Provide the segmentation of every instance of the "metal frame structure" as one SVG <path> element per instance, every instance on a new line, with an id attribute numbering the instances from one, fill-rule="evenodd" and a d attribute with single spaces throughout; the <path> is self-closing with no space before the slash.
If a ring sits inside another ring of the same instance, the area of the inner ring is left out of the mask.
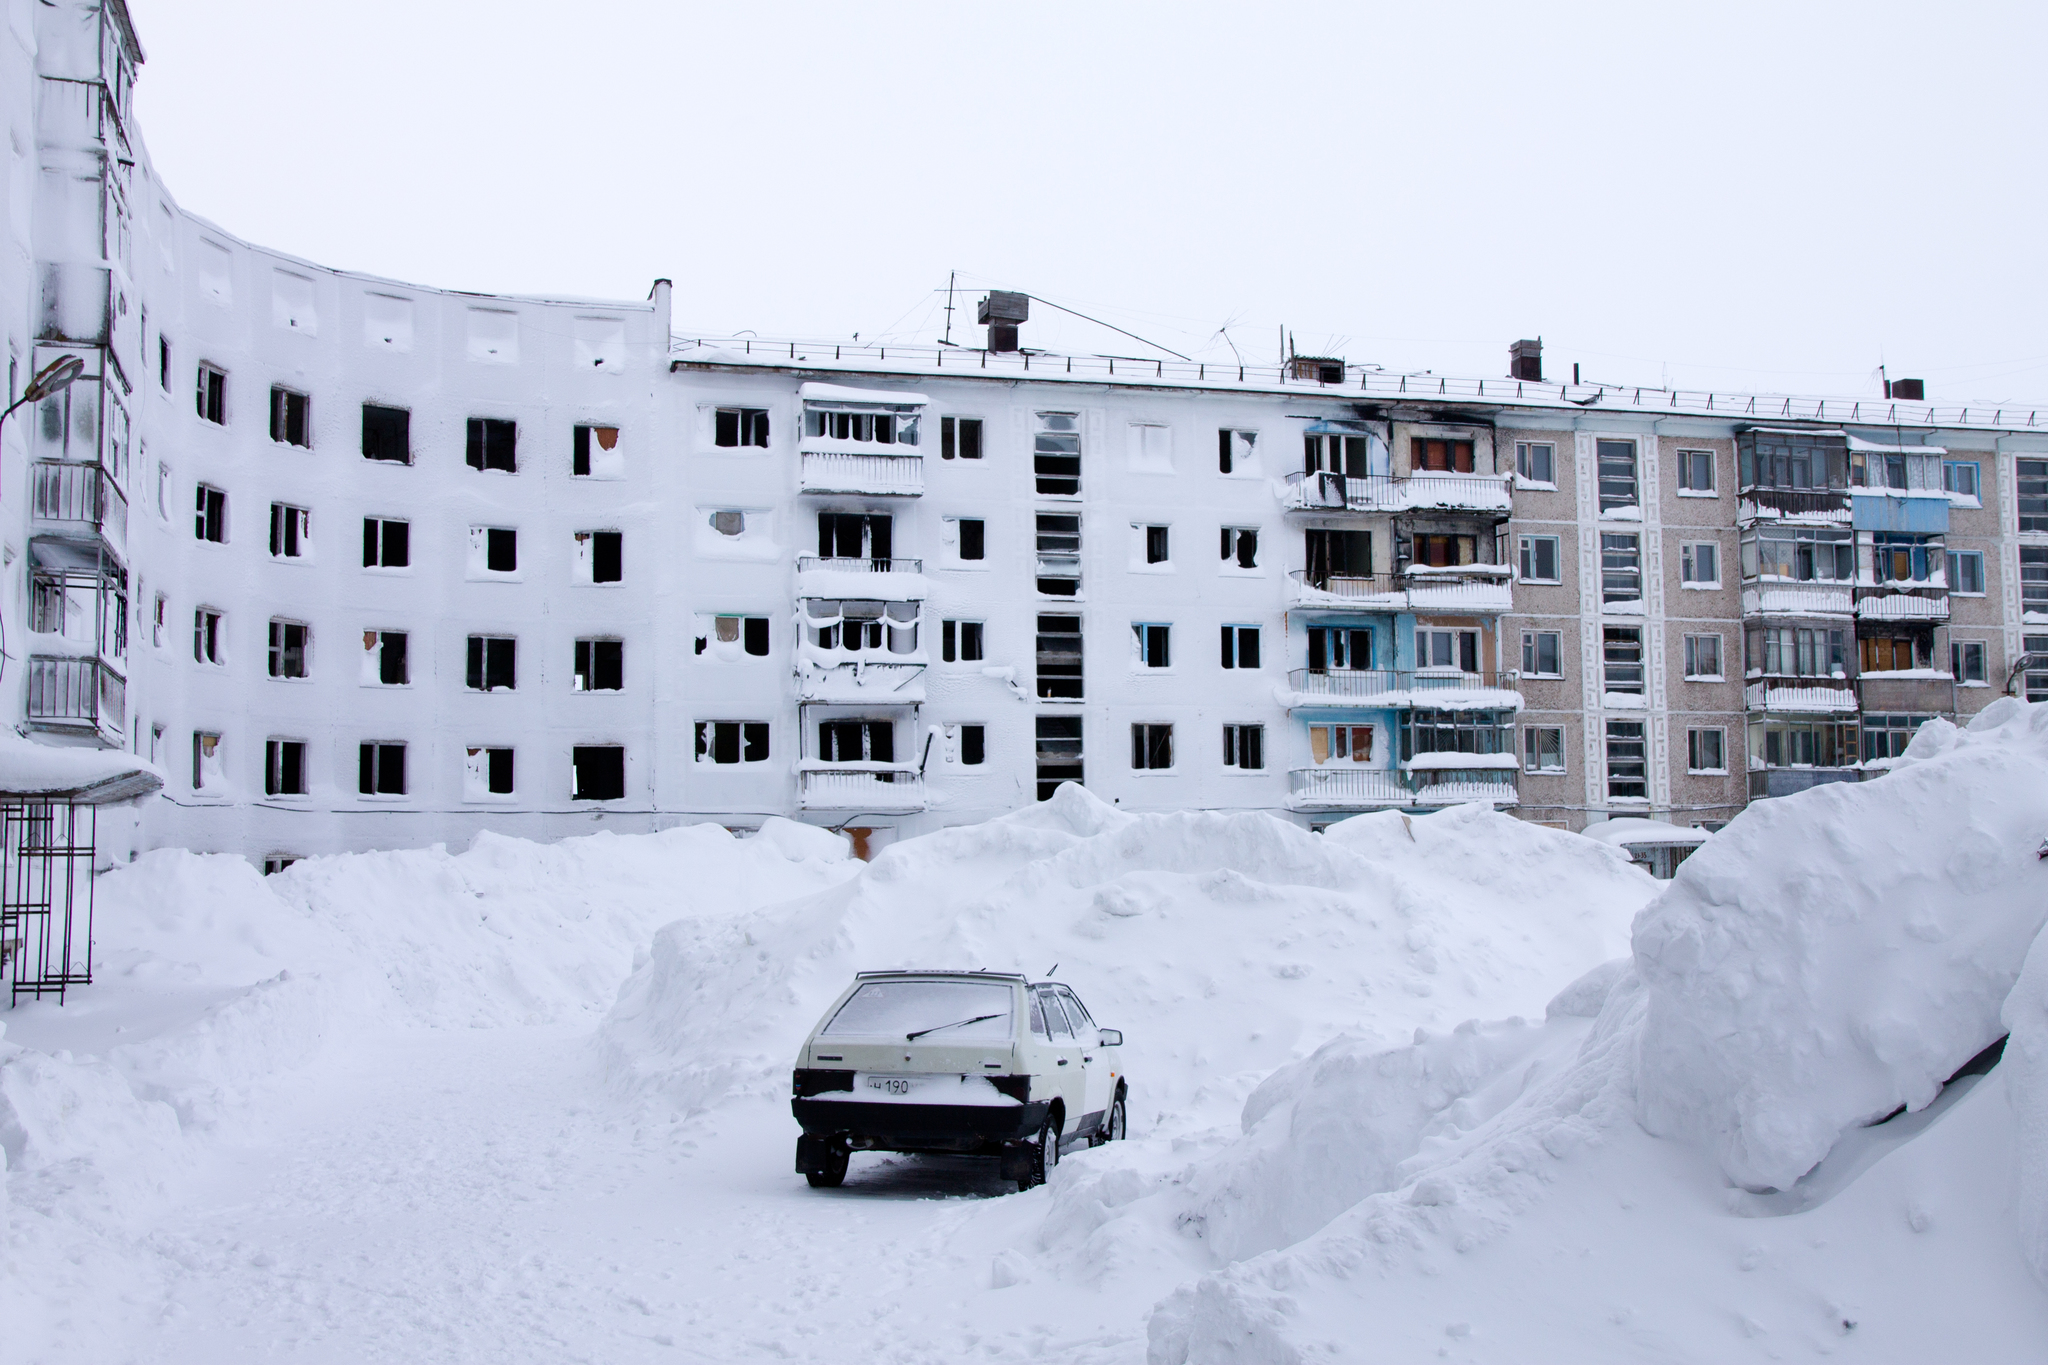
<path id="1" fill-rule="evenodd" d="M 53 995 L 62 1003 L 69 987 L 90 984 L 92 977 L 94 894 L 93 862 L 97 828 L 97 806 L 69 799 L 0 794 L 0 966 L 9 981 L 11 1006 L 25 998 L 40 999 Z"/>

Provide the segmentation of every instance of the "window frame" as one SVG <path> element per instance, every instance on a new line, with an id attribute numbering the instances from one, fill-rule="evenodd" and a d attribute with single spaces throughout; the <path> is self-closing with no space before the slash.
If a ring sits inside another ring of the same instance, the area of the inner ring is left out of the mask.
<path id="1" fill-rule="evenodd" d="M 228 541 L 228 496 L 225 489 L 205 482 L 195 484 L 195 540 L 208 544 L 225 545 Z"/>
<path id="2" fill-rule="evenodd" d="M 1957 687 L 1989 686 L 1989 642 L 1984 640 L 1956 639 L 1951 640 L 1951 675 Z M 1975 669 L 1969 668 L 1969 660 L 1975 659 Z"/>
<path id="3" fill-rule="evenodd" d="M 310 509 L 287 503 L 274 501 L 271 505 L 269 554 L 274 561 L 299 561 L 311 558 Z"/>
<path id="4" fill-rule="evenodd" d="M 366 400 L 362 403 L 361 452 L 363 458 L 376 463 L 409 466 L 414 462 L 410 438 L 410 408 Z M 391 454 L 393 440 L 402 448 Z"/>
<path id="5" fill-rule="evenodd" d="M 1985 553 L 1979 550 L 1947 550 L 1946 555 L 1946 572 L 1949 593 L 1953 596 L 1981 597 L 1987 595 L 1985 569 Z M 1966 562 L 1973 565 L 1974 587 L 1967 588 L 1960 586 L 1964 576 L 1963 569 Z"/>
<path id="6" fill-rule="evenodd" d="M 1522 772 L 1533 775 L 1562 775 L 1567 773 L 1564 738 L 1566 730 L 1561 726 L 1523 725 Z M 1544 761 L 1545 736 L 1554 737 L 1554 744 L 1549 746 L 1555 754 L 1555 765 L 1545 766 Z"/>
<path id="7" fill-rule="evenodd" d="M 985 436 L 984 419 L 978 416 L 942 415 L 940 419 L 941 442 L 940 457 L 944 460 L 982 460 L 985 453 Z M 973 448 L 970 454 L 967 448 L 970 444 Z M 967 439 L 971 431 L 972 441 Z"/>
<path id="8" fill-rule="evenodd" d="M 465 465 L 478 472 L 499 472 L 516 475 L 519 471 L 518 454 L 518 424 L 516 419 L 470 416 L 465 421 Z"/>
<path id="9" fill-rule="evenodd" d="M 1561 680 L 1564 676 L 1563 667 L 1562 632 L 1558 630 L 1523 630 L 1521 634 L 1523 667 L 1521 673 L 1524 678 L 1544 680 Z M 1542 642 L 1545 638 L 1550 641 L 1554 670 L 1541 669 L 1543 647 Z"/>
<path id="10" fill-rule="evenodd" d="M 616 636 L 577 637 L 572 653 L 571 691 L 576 694 L 621 693 L 625 692 L 625 639 Z M 616 645 L 618 687 L 611 688 L 595 686 L 595 681 L 600 675 L 600 645 Z"/>
<path id="11" fill-rule="evenodd" d="M 1677 463 L 1677 496 L 1693 498 L 1715 498 L 1719 496 L 1716 452 L 1711 449 L 1681 448 L 1674 452 Z M 1705 486 L 1691 481 L 1696 468 L 1694 457 L 1703 457 L 1707 478 Z"/>
<path id="12" fill-rule="evenodd" d="M 410 519 L 365 515 L 364 520 L 364 551 L 366 555 L 374 555 L 374 560 L 365 560 L 362 568 L 394 572 L 411 570 L 410 549 Z M 405 558 L 404 563 L 391 563 L 386 560 L 391 538 L 388 528 L 394 526 L 405 528 L 403 535 Z"/>
<path id="13" fill-rule="evenodd" d="M 1220 665 L 1223 669 L 1238 671 L 1257 671 L 1262 669 L 1263 645 L 1260 626 L 1256 624 L 1225 623 L 1220 626 Z M 1244 662 L 1246 640 L 1249 639 L 1251 662 Z"/>
<path id="14" fill-rule="evenodd" d="M 1136 669 L 1152 672 L 1164 672 L 1172 670 L 1171 623 L 1155 622 L 1133 622 L 1132 627 L 1134 643 L 1133 665 Z M 1156 653 L 1159 662 L 1153 662 Z"/>
<path id="15" fill-rule="evenodd" d="M 711 427 L 711 444 L 713 448 L 727 450 L 770 449 L 772 439 L 771 409 L 739 405 L 707 405 Z M 733 440 L 725 440 L 728 416 Z"/>
<path id="16" fill-rule="evenodd" d="M 265 741 L 265 771 L 264 790 L 267 798 L 310 796 L 308 753 L 311 745 L 303 739 L 272 737 Z M 293 757 L 288 750 L 295 750 L 297 785 L 289 785 L 286 780 L 294 765 L 286 761 Z"/>
<path id="17" fill-rule="evenodd" d="M 1226 724 L 1222 725 L 1223 741 L 1223 766 L 1226 770 L 1239 773 L 1262 773 L 1266 772 L 1265 727 L 1263 723 L 1247 724 Z M 1248 754 L 1257 761 L 1248 763 L 1243 761 Z"/>
<path id="18" fill-rule="evenodd" d="M 408 744 L 401 740 L 365 740 L 358 744 L 358 797 L 374 799 L 403 799 L 409 795 Z M 395 789 L 386 788 L 387 754 L 396 751 L 397 776 Z"/>
<path id="19" fill-rule="evenodd" d="M 1561 537 L 1557 535 L 1526 534 L 1518 536 L 1518 561 L 1519 581 L 1530 584 L 1547 585 L 1561 585 L 1563 561 L 1561 550 Z M 1554 576 L 1546 577 L 1531 574 L 1531 568 L 1540 568 L 1540 544 L 1548 542 Z"/>
<path id="20" fill-rule="evenodd" d="M 1687 731 L 1687 775 L 1727 775 L 1730 771 L 1728 767 L 1728 748 L 1725 727 L 1689 727 Z M 1710 737 L 1717 752 L 1718 764 L 1712 766 L 1701 764 L 1702 751 Z"/>
<path id="21" fill-rule="evenodd" d="M 1970 499 L 1972 504 L 1981 506 L 1982 488 L 1981 461 L 1943 459 L 1942 464 L 1942 488 L 1952 499 L 1963 498 Z M 1966 491 L 1953 486 L 1958 481 L 1953 473 L 1966 468 L 1970 471 L 1968 481 L 1971 487 Z"/>
<path id="22" fill-rule="evenodd" d="M 1683 678 L 1687 681 L 1726 682 L 1726 662 L 1725 643 L 1721 634 L 1715 633 L 1689 633 L 1684 635 Z M 1716 667 L 1712 673 L 1696 671 L 1699 662 L 1700 642 L 1713 641 L 1712 650 Z"/>
<path id="23" fill-rule="evenodd" d="M 299 682 L 310 681 L 312 628 L 308 622 L 291 618 L 271 617 L 268 624 L 267 641 L 267 676 L 273 680 Z M 292 630 L 300 632 L 296 652 L 291 642 Z M 289 671 L 295 660 L 298 672 Z"/>
<path id="24" fill-rule="evenodd" d="M 270 392 L 270 438 L 273 443 L 310 449 L 312 429 L 309 394 L 280 385 L 272 385 Z M 296 426 L 296 440 L 292 437 Z"/>
<path id="25" fill-rule="evenodd" d="M 226 370 L 210 362 L 203 360 L 197 363 L 196 371 L 195 406 L 198 419 L 217 426 L 227 426 L 225 390 L 228 374 Z"/>
<path id="26" fill-rule="evenodd" d="M 1174 725 L 1170 722 L 1132 722 L 1131 727 L 1131 771 L 1137 774 L 1174 771 L 1177 763 L 1174 741 Z"/>
<path id="27" fill-rule="evenodd" d="M 1680 584 L 1682 589 L 1697 590 L 1717 590 L 1723 587 L 1721 545 L 1718 540 L 1682 542 L 1680 548 Z M 1703 549 L 1713 561 L 1714 574 L 1710 579 L 1698 576 L 1700 553 Z"/>
<path id="28" fill-rule="evenodd" d="M 1541 490 L 1556 491 L 1556 443 L 1552 441 L 1516 441 L 1515 470 L 1519 486 Z M 1543 452 L 1543 461 L 1548 473 L 1539 476 L 1535 471 L 1537 451 Z"/>

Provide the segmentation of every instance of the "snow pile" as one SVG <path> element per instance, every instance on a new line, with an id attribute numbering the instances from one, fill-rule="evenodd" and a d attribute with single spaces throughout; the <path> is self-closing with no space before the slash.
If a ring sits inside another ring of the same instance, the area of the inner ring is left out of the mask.
<path id="1" fill-rule="evenodd" d="M 1422 1024 L 1445 1029 L 1477 1008 L 1538 1011 L 1556 983 L 1624 950 L 1626 921 L 1657 885 L 1617 852 L 1472 805 L 1413 820 L 1393 814 L 1353 818 L 1318 836 L 1263 813 L 1127 814 L 1070 785 L 1048 803 L 978 825 L 947 830 L 887 847 L 856 883 L 741 924 L 676 923 L 662 931 L 601 1033 L 616 1079 L 691 1112 L 737 1088 L 780 1094 L 800 1040 L 855 970 L 909 966 L 1017 970 L 1040 977 L 1056 966 L 1102 1024 L 1124 1030 L 1135 1126 L 1186 1131 L 1229 1121 L 1263 1077 L 1341 1032 L 1393 1039 Z"/>
<path id="2" fill-rule="evenodd" d="M 2048 707 L 1996 703 L 1965 730 L 1930 724 L 1891 775 L 1755 805 L 1702 848 L 1637 920 L 1634 958 L 1593 973 L 1558 998 L 1544 1025 L 1477 1025 L 1389 1050 L 1337 1043 L 1261 1087 L 1240 1143 L 1173 1173 L 1136 1151 L 1118 1154 L 1156 1193 L 1124 1202 L 1129 1223 L 1149 1201 L 1171 1211 L 1220 1266 L 1167 1297 L 1149 1320 L 1152 1365 L 1280 1364 L 1326 1354 L 1405 1359 L 1464 1350 L 1487 1337 L 1519 1359 L 1730 1359 L 1832 1353 L 1852 1334 L 1894 1358 L 1940 1355 L 2017 1359 L 2038 1348 L 2048 1308 L 2018 1252 L 2048 1279 L 2048 958 L 2019 971 L 2048 909 L 2048 865 L 2036 856 L 2048 826 Z M 2009 1025 L 2011 1064 L 1942 1086 Z M 1098 1166 L 1056 1194 L 1074 1201 L 1116 1177 Z"/>
<path id="3" fill-rule="evenodd" d="M 1837 784 L 1753 807 L 1683 865 L 1670 891 L 1645 912 L 1635 928 L 1635 960 L 1650 997 L 1642 1044 L 1641 1117 L 1649 1131 L 1711 1144 L 1730 1179 L 1748 1187 L 1787 1187 L 1821 1160 L 1846 1128 L 1926 1106 L 1950 1075 L 2005 1032 L 1998 1012 L 2048 911 L 2048 866 L 2035 855 L 2048 826 L 2048 710 L 2008 700 L 1985 710 L 1967 733 L 1945 723 L 1927 725 L 1891 774 L 1874 784 Z"/>

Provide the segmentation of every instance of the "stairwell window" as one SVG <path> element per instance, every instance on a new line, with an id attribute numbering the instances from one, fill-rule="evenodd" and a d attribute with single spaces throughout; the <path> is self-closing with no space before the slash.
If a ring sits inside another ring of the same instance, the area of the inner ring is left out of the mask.
<path id="1" fill-rule="evenodd" d="M 1604 627 L 1603 652 L 1603 689 L 1605 693 L 1641 696 L 1645 691 L 1645 674 L 1642 635 L 1640 627 Z"/>
<path id="2" fill-rule="evenodd" d="M 308 648 L 310 640 L 310 627 L 302 622 L 273 619 L 269 624 L 268 657 L 269 677 L 284 679 L 305 679 L 308 675 Z"/>
<path id="3" fill-rule="evenodd" d="M 1080 490 L 1081 456 L 1080 416 L 1075 412 L 1040 412 L 1038 416 L 1038 428 L 1034 436 L 1034 472 L 1036 492 L 1042 495 L 1063 496 L 1078 495 Z"/>
<path id="4" fill-rule="evenodd" d="M 359 745 L 359 794 L 375 796 L 401 796 L 406 794 L 406 745 L 402 742 L 368 742 Z"/>
<path id="5" fill-rule="evenodd" d="M 303 447 L 310 447 L 309 396 L 279 386 L 273 386 L 270 392 L 270 438 L 274 442 Z"/>
<path id="6" fill-rule="evenodd" d="M 1647 748 L 1644 723 L 1639 721 L 1608 720 L 1606 724 L 1607 793 L 1610 799 L 1634 800 L 1647 798 Z"/>
<path id="7" fill-rule="evenodd" d="M 1597 475 L 1599 505 L 1601 512 L 1639 506 L 1636 442 L 1627 440 L 1600 440 L 1596 443 Z"/>
<path id="8" fill-rule="evenodd" d="M 1083 696 L 1084 670 L 1084 641 L 1081 616 L 1043 614 L 1038 616 L 1035 636 L 1037 697 L 1042 700 L 1080 700 Z M 1042 791 L 1040 799 L 1049 799 L 1048 789 Z"/>
<path id="9" fill-rule="evenodd" d="M 1633 533 L 1602 533 L 1601 538 L 1602 586 L 1602 601 L 1609 604 L 1640 601 L 1642 597 L 1642 581 L 1640 536 Z"/>
<path id="10" fill-rule="evenodd" d="M 1222 727 L 1223 763 L 1225 767 L 1248 771 L 1255 771 L 1264 769 L 1264 727 L 1260 725 L 1226 725 Z"/>
<path id="11" fill-rule="evenodd" d="M 225 372 L 209 364 L 202 363 L 197 367 L 196 406 L 197 415 L 203 420 L 219 425 L 225 424 Z"/>
<path id="12" fill-rule="evenodd" d="M 472 469 L 516 473 L 516 421 L 473 417 L 467 420 L 466 462 Z"/>
<path id="13" fill-rule="evenodd" d="M 1132 769 L 1137 770 L 1166 770 L 1174 767 L 1173 740 L 1173 726 L 1169 724 L 1141 724 L 1132 725 Z"/>
<path id="14" fill-rule="evenodd" d="M 226 536 L 226 514 L 227 496 L 224 490 L 200 483 L 196 490 L 195 539 L 216 543 L 224 543 Z"/>

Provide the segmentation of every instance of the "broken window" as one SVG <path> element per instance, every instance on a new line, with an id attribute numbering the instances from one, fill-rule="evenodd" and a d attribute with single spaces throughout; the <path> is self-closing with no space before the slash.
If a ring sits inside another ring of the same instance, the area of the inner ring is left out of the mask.
<path id="1" fill-rule="evenodd" d="M 301 679 L 307 677 L 307 650 L 311 630 L 305 623 L 273 619 L 269 624 L 268 661 L 269 676 L 276 678 Z"/>
<path id="2" fill-rule="evenodd" d="M 1236 567 L 1246 569 L 1257 568 L 1258 540 L 1257 528 L 1222 527 L 1220 537 L 1220 559 L 1226 563 L 1235 560 Z"/>
<path id="3" fill-rule="evenodd" d="M 1601 537 L 1602 577 L 1602 599 L 1604 603 L 1639 601 L 1642 595 L 1640 536 L 1634 533 L 1603 533 Z"/>
<path id="4" fill-rule="evenodd" d="M 764 722 L 722 721 L 699 721 L 695 727 L 695 755 L 698 762 L 729 764 L 763 762 L 769 757 L 769 724 Z"/>
<path id="5" fill-rule="evenodd" d="M 1338 670 L 1368 670 L 1374 667 L 1374 636 L 1371 629 L 1356 627 L 1311 627 L 1308 631 L 1308 667 L 1311 672 Z"/>
<path id="6" fill-rule="evenodd" d="M 1524 729 L 1523 769 L 1531 773 L 1561 773 L 1565 770 L 1564 757 L 1564 730 L 1560 727 L 1528 727 Z"/>
<path id="7" fill-rule="evenodd" d="M 225 785 L 220 734 L 208 732 L 193 732 L 191 787 L 196 791 L 220 788 Z"/>
<path id="8" fill-rule="evenodd" d="M 1609 719 L 1606 723 L 1607 794 L 1609 798 L 1647 798 L 1647 747 L 1644 722 Z"/>
<path id="9" fill-rule="evenodd" d="M 1080 617 L 1076 615 L 1042 615 L 1037 618 L 1036 647 L 1037 696 L 1041 699 L 1080 699 L 1083 695 L 1083 642 Z"/>
<path id="10" fill-rule="evenodd" d="M 167 393 L 170 389 L 170 347 L 167 336 L 160 333 L 158 358 L 160 387 Z"/>
<path id="11" fill-rule="evenodd" d="M 1603 692 L 1640 695 L 1645 691 L 1645 673 L 1641 628 L 1608 626 L 1603 629 Z"/>
<path id="12" fill-rule="evenodd" d="M 1524 582 L 1560 583 L 1559 537 L 1553 536 L 1521 536 L 1520 541 L 1520 576 Z"/>
<path id="13" fill-rule="evenodd" d="M 1555 631 L 1537 631 L 1522 633 L 1522 671 L 1525 675 L 1537 677 L 1561 677 L 1561 634 Z"/>
<path id="14" fill-rule="evenodd" d="M 1171 724 L 1152 724 L 1141 723 L 1132 725 L 1132 768 L 1138 770 L 1169 769 L 1173 767 L 1173 728 Z"/>
<path id="15" fill-rule="evenodd" d="M 626 750 L 621 746 L 598 745 L 594 746 L 573 746 L 572 751 L 572 800 L 621 800 L 626 794 Z"/>
<path id="16" fill-rule="evenodd" d="M 468 636 L 466 659 L 466 685 L 469 689 L 482 691 L 509 690 L 516 688 L 516 637 Z"/>
<path id="17" fill-rule="evenodd" d="M 1223 766 L 1249 770 L 1263 769 L 1263 725 L 1224 725 L 1223 730 Z"/>
<path id="18" fill-rule="evenodd" d="M 1596 443 L 1597 477 L 1599 506 L 1602 511 L 1638 505 L 1637 453 L 1636 442 L 1627 440 L 1600 440 Z"/>
<path id="19" fill-rule="evenodd" d="M 587 574 L 586 581 L 598 584 L 621 582 L 623 575 L 623 534 L 616 531 L 575 532 L 575 554 L 580 577 Z"/>
<path id="20" fill-rule="evenodd" d="M 1324 530 L 1312 529 L 1304 532 L 1306 567 L 1305 577 L 1309 584 L 1319 589 L 1327 589 L 1333 579 L 1366 579 L 1372 576 L 1372 533 L 1368 530 Z"/>
<path id="21" fill-rule="evenodd" d="M 715 616 L 713 626 L 714 637 L 722 644 L 740 644 L 745 654 L 753 656 L 766 656 L 770 651 L 770 623 L 766 617 Z M 706 642 L 700 637 L 697 642 L 697 653 L 703 654 Z"/>
<path id="22" fill-rule="evenodd" d="M 201 419 L 216 424 L 225 424 L 224 396 L 226 376 L 224 372 L 214 366 L 202 363 L 197 368 L 196 403 L 197 414 Z"/>
<path id="23" fill-rule="evenodd" d="M 401 631 L 384 631 L 371 629 L 364 632 L 365 666 L 363 681 L 367 684 L 386 686 L 403 686 L 409 684 L 408 651 L 408 635 Z"/>
<path id="24" fill-rule="evenodd" d="M 1035 720 L 1035 748 L 1037 800 L 1050 800 L 1062 782 L 1082 783 L 1084 779 L 1083 720 L 1081 716 L 1041 716 Z"/>
<path id="25" fill-rule="evenodd" d="M 984 658 L 984 639 L 985 623 L 978 621 L 949 619 L 942 621 L 942 662 L 978 662 Z"/>
<path id="26" fill-rule="evenodd" d="M 618 450 L 619 428 L 612 426 L 577 425 L 573 428 L 572 451 L 572 476 L 617 478 L 623 472 Z"/>
<path id="27" fill-rule="evenodd" d="M 225 664 L 224 649 L 223 614 L 217 610 L 201 607 L 195 611 L 194 657 L 197 662 L 216 664 Z"/>
<path id="28" fill-rule="evenodd" d="M 516 422 L 509 420 L 471 417 L 467 421 L 466 462 L 473 469 L 516 472 Z"/>
<path id="29" fill-rule="evenodd" d="M 1168 562 L 1170 558 L 1170 527 L 1162 525 L 1145 525 L 1140 528 L 1144 534 L 1145 554 L 1145 561 L 1148 565 Z"/>
<path id="30" fill-rule="evenodd" d="M 1170 625 L 1158 623 L 1133 623 L 1134 643 L 1138 662 L 1145 668 L 1170 668 Z"/>
<path id="31" fill-rule="evenodd" d="M 1685 676 L 1689 679 L 1719 679 L 1722 675 L 1722 640 L 1719 634 L 1685 636 Z"/>
<path id="32" fill-rule="evenodd" d="M 711 522 L 713 529 L 723 536 L 737 537 L 745 531 L 745 513 L 738 510 L 719 510 L 712 513 Z"/>
<path id="33" fill-rule="evenodd" d="M 1261 666 L 1260 629 L 1257 625 L 1222 625 L 1221 630 L 1221 667 L 1227 669 L 1256 669 Z"/>
<path id="34" fill-rule="evenodd" d="M 1316 725 L 1308 727 L 1312 761 L 1319 766 L 1336 761 L 1367 762 L 1372 758 L 1374 726 L 1366 725 Z"/>
<path id="35" fill-rule="evenodd" d="M 1689 729 L 1687 733 L 1688 743 L 1688 772 L 1726 772 L 1725 733 L 1721 728 L 1708 729 Z"/>
<path id="36" fill-rule="evenodd" d="M 365 458 L 380 461 L 410 464 L 411 460 L 409 440 L 410 410 L 365 402 L 362 409 L 362 452 Z"/>
<path id="37" fill-rule="evenodd" d="M 623 642 L 618 639 L 580 639 L 575 642 L 572 690 L 580 692 L 623 690 Z"/>
<path id="38" fill-rule="evenodd" d="M 1417 471 L 1474 473 L 1475 445 L 1474 440 L 1413 437 L 1410 442 L 1411 470 Z"/>
<path id="39" fill-rule="evenodd" d="M 270 392 L 270 437 L 272 441 L 302 447 L 310 446 L 309 407 L 309 396 L 278 386 L 273 386 Z"/>
<path id="40" fill-rule="evenodd" d="M 1038 414 L 1039 425 L 1034 437 L 1034 471 L 1036 492 L 1042 495 L 1066 496 L 1079 494 L 1081 463 L 1080 419 L 1078 414 L 1069 412 L 1042 412 Z"/>
<path id="41" fill-rule="evenodd" d="M 365 795 L 403 795 L 406 791 L 406 744 L 399 742 L 367 742 L 359 746 L 359 793 Z"/>
<path id="42" fill-rule="evenodd" d="M 1362 434 L 1316 433 L 1304 435 L 1304 471 L 1308 476 L 1331 475 L 1358 478 L 1366 478 L 1369 471 L 1370 440 Z"/>
<path id="43" fill-rule="evenodd" d="M 982 459 L 983 420 L 979 418 L 943 417 L 941 421 L 941 455 L 943 459 Z"/>
<path id="44" fill-rule="evenodd" d="M 1257 433 L 1250 430 L 1223 428 L 1218 430 L 1218 469 L 1221 474 L 1248 473 L 1254 470 L 1253 457 Z"/>
<path id="45" fill-rule="evenodd" d="M 963 724 L 958 727 L 958 743 L 959 761 L 964 766 L 982 766 L 986 759 L 985 726 L 980 724 Z"/>
<path id="46" fill-rule="evenodd" d="M 265 793 L 271 795 L 307 795 L 306 752 L 307 746 L 304 741 L 271 739 L 266 742 Z"/>
<path id="47" fill-rule="evenodd" d="M 985 522 L 980 519 L 960 518 L 957 522 L 959 557 L 962 561 L 982 561 L 985 557 Z"/>
<path id="48" fill-rule="evenodd" d="M 363 524 L 363 567 L 403 568 L 409 566 L 409 522 L 398 519 L 365 517 Z"/>
<path id="49" fill-rule="evenodd" d="M 1046 595 L 1069 596 L 1077 595 L 1081 577 L 1081 518 L 1077 515 L 1040 512 L 1036 516 L 1036 556 L 1037 592 Z"/>
<path id="50" fill-rule="evenodd" d="M 485 799 L 492 796 L 512 795 L 515 791 L 515 770 L 514 749 L 507 747 L 468 747 L 465 752 L 464 781 L 464 798 L 470 800 Z"/>
<path id="51" fill-rule="evenodd" d="M 512 573 L 518 570 L 517 528 L 472 526 L 470 533 L 470 567 L 472 572 L 496 573 Z"/>
<path id="52" fill-rule="evenodd" d="M 821 558 L 870 559 L 878 567 L 886 567 L 893 555 L 893 517 L 884 513 L 844 513 L 822 512 L 818 514 L 818 553 Z"/>
<path id="53" fill-rule="evenodd" d="M 891 763 L 895 761 L 893 723 L 886 720 L 851 719 L 820 722 L 818 729 L 819 759 L 828 762 L 862 762 Z"/>
<path id="54" fill-rule="evenodd" d="M 226 518 L 226 493 L 220 489 L 201 484 L 197 486 L 196 497 L 195 538 L 216 543 L 225 542 Z"/>
<path id="55" fill-rule="evenodd" d="M 769 443 L 769 414 L 767 410 L 748 408 L 718 408 L 714 415 L 714 444 L 720 447 L 767 447 Z"/>
<path id="56" fill-rule="evenodd" d="M 275 558 L 302 558 L 310 549 L 310 510 L 281 503 L 273 503 L 271 507 L 270 542 L 270 554 Z"/>
<path id="57" fill-rule="evenodd" d="M 813 439 L 872 444 L 918 444 L 919 417 L 914 410 L 886 411 L 842 409 L 807 406 L 804 415 L 806 435 Z"/>
<path id="58" fill-rule="evenodd" d="M 168 600 L 165 594 L 157 593 L 154 598 L 152 620 L 152 645 L 157 648 L 163 648 L 168 622 Z"/>

